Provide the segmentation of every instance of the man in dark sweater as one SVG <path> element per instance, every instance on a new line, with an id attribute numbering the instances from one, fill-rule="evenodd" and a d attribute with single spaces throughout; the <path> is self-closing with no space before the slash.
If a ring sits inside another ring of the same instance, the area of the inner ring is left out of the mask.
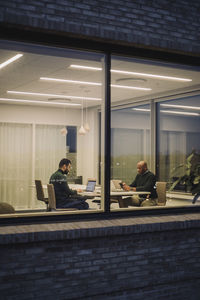
<path id="1" fill-rule="evenodd" d="M 59 168 L 56 172 L 51 175 L 49 183 L 54 185 L 55 194 L 56 200 L 56 208 L 76 208 L 80 210 L 84 210 L 89 208 L 89 206 L 87 202 L 84 201 L 88 198 L 80 195 L 76 192 L 81 192 L 81 190 L 73 190 L 69 188 L 67 181 L 67 175 L 69 172 L 71 168 L 71 161 L 65 158 L 61 160 L 59 164 Z"/>
<path id="2" fill-rule="evenodd" d="M 148 199 L 146 195 L 137 195 L 123 199 L 124 201 L 125 207 L 132 206 L 152 206 L 157 205 L 157 201 L 156 182 L 156 177 L 153 173 L 148 170 L 147 164 L 145 161 L 141 161 L 137 163 L 137 169 L 138 175 L 137 173 L 136 177 L 133 182 L 129 185 L 125 183 L 123 183 L 123 189 L 126 191 L 147 191 L 151 193 L 149 197 Z"/>

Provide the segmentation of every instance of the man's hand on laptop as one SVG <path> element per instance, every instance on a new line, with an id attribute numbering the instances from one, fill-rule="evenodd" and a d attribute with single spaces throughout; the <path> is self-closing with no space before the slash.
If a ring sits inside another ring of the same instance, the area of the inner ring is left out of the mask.
<path id="1" fill-rule="evenodd" d="M 83 191 L 83 190 L 79 188 L 80 189 L 77 189 L 78 194 L 79 193 L 82 193 Z"/>

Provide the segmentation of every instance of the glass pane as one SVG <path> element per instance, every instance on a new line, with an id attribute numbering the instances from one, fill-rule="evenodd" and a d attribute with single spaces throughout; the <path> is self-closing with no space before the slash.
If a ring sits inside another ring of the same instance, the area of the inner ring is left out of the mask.
<path id="1" fill-rule="evenodd" d="M 178 179 L 181 174 L 184 175 L 187 159 L 195 148 L 195 154 L 192 158 L 195 162 L 195 183 L 197 187 L 199 180 L 199 170 L 197 160 L 199 163 L 199 97 L 183 99 L 183 95 L 187 95 L 197 90 L 200 82 L 199 69 L 187 66 L 184 66 L 156 61 L 113 56 L 111 64 L 111 176 L 111 192 L 110 196 L 111 204 L 111 210 L 126 208 L 132 209 L 157 208 L 175 205 L 192 204 L 192 195 L 188 198 L 186 202 L 182 201 L 177 202 L 173 195 L 166 192 L 166 188 Z M 172 100 L 168 102 L 177 104 L 191 107 L 164 107 L 165 102 L 161 102 L 157 122 L 156 103 L 166 98 Z M 176 187 L 179 192 L 185 189 L 191 191 L 189 187 L 179 183 Z M 181 113 L 169 112 L 171 109 L 184 112 L 188 111 L 187 115 Z M 156 145 L 159 149 L 159 158 L 156 162 Z M 176 170 L 177 174 L 172 177 L 171 170 Z M 127 183 L 122 188 L 119 183 Z M 158 124 L 158 130 L 156 134 L 156 124 Z M 182 129 L 180 120 L 182 120 Z M 198 108 L 191 108 L 193 106 Z"/>
<path id="2" fill-rule="evenodd" d="M 124 108 L 126 109 L 113 110 L 112 113 L 111 140 L 111 179 L 120 179 L 125 182 L 131 183 L 137 172 L 136 167 L 138 161 L 145 160 L 150 164 L 150 105 L 143 105 L 143 106 Z M 141 119 L 144 121 L 140 124 Z"/>
<path id="3" fill-rule="evenodd" d="M 200 111 L 200 96 L 195 96 L 191 97 L 186 97 L 162 102 L 158 104 L 159 118 L 159 140 L 158 171 L 160 180 L 168 182 L 169 196 L 169 205 L 188 205 L 192 203 L 193 196 L 196 192 L 200 192 Z M 195 202 L 195 206 L 200 203 L 200 200 Z M 172 202 L 171 198 L 174 198 Z"/>
<path id="4" fill-rule="evenodd" d="M 71 169 L 66 178 L 71 190 L 78 189 L 80 193 L 84 192 L 89 178 L 95 179 L 97 191 L 101 189 L 100 182 L 104 182 L 103 178 L 104 174 L 99 170 L 99 163 L 104 161 L 104 153 L 99 150 L 100 140 L 100 132 L 99 123 L 104 124 L 102 109 L 104 109 L 104 82 L 103 78 L 104 62 L 104 55 L 96 53 L 55 48 L 1 41 L 0 45 L 1 63 L 6 63 L 1 67 L 0 118 L 1 146 L 0 153 L 1 166 L 3 166 L 0 178 L 0 188 L 3 201 L 13 206 L 17 212 L 37 212 L 38 210 L 46 212 L 46 203 L 38 200 L 36 196 L 35 179 L 42 181 L 45 197 L 48 197 L 47 186 L 51 175 L 59 169 L 59 161 L 64 158 L 71 160 Z M 88 195 L 84 193 L 85 200 L 88 204 L 90 211 L 103 209 L 101 193 Z M 15 180 L 11 174 L 15 174 Z M 12 148 L 12 156 L 10 150 Z"/>

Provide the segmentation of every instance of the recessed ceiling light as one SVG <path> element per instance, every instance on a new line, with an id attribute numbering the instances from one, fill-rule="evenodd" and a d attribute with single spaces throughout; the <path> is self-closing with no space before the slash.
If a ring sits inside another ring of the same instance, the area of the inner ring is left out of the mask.
<path id="1" fill-rule="evenodd" d="M 128 75 L 134 75 L 146 77 L 153 78 L 162 79 L 178 81 L 186 82 L 190 82 L 193 80 L 191 79 L 178 77 L 170 76 L 159 75 L 155 74 L 147 73 L 134 72 L 121 70 L 111 69 L 111 72 L 114 73 Z M 98 68 L 85 66 L 79 65 L 70 65 L 71 68 L 83 69 L 88 70 L 92 70 L 101 71 L 102 69 L 103 68 Z"/>
<path id="2" fill-rule="evenodd" d="M 200 116 L 198 113 L 187 112 L 173 111 L 164 110 L 160 110 L 160 112 L 168 114 L 176 114 L 181 115 L 196 116 Z M 132 110 L 144 112 L 150 112 L 150 109 L 134 108 L 132 108 Z"/>
<path id="3" fill-rule="evenodd" d="M 14 56 L 3 63 L 0 64 L 0 69 L 1 69 L 11 63 L 23 56 L 23 54 L 18 54 Z"/>
<path id="4" fill-rule="evenodd" d="M 56 97 L 70 99 L 84 100 L 88 100 L 101 101 L 102 99 L 100 98 L 90 97 L 86 97 L 74 96 L 68 95 L 64 96 L 66 95 L 52 94 L 42 93 L 30 92 L 14 91 L 7 91 L 7 93 L 12 94 L 29 95 L 47 97 L 45 96 L 50 97 Z"/>
<path id="5" fill-rule="evenodd" d="M 44 77 L 40 77 L 40 80 L 51 81 L 66 83 L 81 84 L 90 85 L 99 86 L 103 85 L 101 83 L 93 82 L 78 81 L 74 80 L 61 79 L 53 78 Z"/>
<path id="6" fill-rule="evenodd" d="M 71 106 L 80 106 L 80 104 L 76 103 L 65 103 L 53 102 L 41 101 L 37 101 L 25 99 L 20 99 L 4 98 L 0 98 L 0 101 L 13 102 L 27 103 L 42 104 L 54 105 L 54 106 L 58 104 L 58 105 Z"/>
<path id="7" fill-rule="evenodd" d="M 186 115 L 191 116 L 200 116 L 200 114 L 196 113 L 188 112 L 174 111 L 160 110 L 160 112 L 170 114 Z"/>
<path id="8" fill-rule="evenodd" d="M 138 108 L 132 108 L 132 110 L 146 112 L 150 112 L 150 109 L 146 109 Z"/>
<path id="9" fill-rule="evenodd" d="M 88 66 L 76 65 L 72 64 L 68 67 L 72 68 L 81 69 L 88 70 L 101 71 L 102 69 L 103 68 L 97 67 L 92 67 Z"/>
<path id="10" fill-rule="evenodd" d="M 111 84 L 111 87 L 118 88 L 128 89 L 141 90 L 149 91 L 153 89 L 150 88 L 146 88 L 138 87 L 127 86 L 117 85 Z"/>
<path id="11" fill-rule="evenodd" d="M 144 73 L 134 72 L 126 71 L 111 69 L 111 72 L 114 73 L 128 75 L 137 75 L 151 78 L 164 79 L 169 80 L 180 81 L 189 82 L 193 80 L 191 79 L 183 78 L 170 76 L 156 75 L 157 74 Z"/>
<path id="12" fill-rule="evenodd" d="M 199 110 L 200 110 L 200 107 L 190 106 L 179 105 L 169 104 L 160 104 L 161 106 L 166 107 L 179 108 L 184 109 Z"/>
<path id="13" fill-rule="evenodd" d="M 81 84 L 85 85 L 102 86 L 102 83 L 90 82 L 81 81 L 71 80 L 64 79 L 52 78 L 44 77 L 40 77 L 40 80 L 49 81 L 59 82 L 66 83 Z M 111 87 L 118 88 L 129 89 L 140 90 L 144 90 L 148 91 L 153 89 L 150 88 L 145 88 L 137 87 L 127 86 L 117 85 L 111 84 Z"/>

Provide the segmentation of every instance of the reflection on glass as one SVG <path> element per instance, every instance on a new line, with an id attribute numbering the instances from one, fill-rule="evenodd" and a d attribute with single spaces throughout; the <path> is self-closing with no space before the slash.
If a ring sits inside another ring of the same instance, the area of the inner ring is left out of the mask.
<path id="1" fill-rule="evenodd" d="M 174 99 L 174 95 L 188 95 L 188 92 L 193 92 L 199 86 L 200 80 L 198 68 L 165 63 L 157 61 L 145 60 L 119 56 L 112 56 L 111 69 L 111 179 L 118 179 L 130 184 L 136 175 L 136 165 L 138 161 L 143 160 L 147 161 L 149 170 L 155 173 L 157 180 L 168 183 L 167 188 L 171 187 L 173 191 L 191 192 L 193 187 L 199 186 L 199 155 L 200 147 L 199 130 L 200 126 L 199 115 L 200 100 L 199 96 L 184 98 L 178 100 Z M 168 199 L 163 206 L 192 204 L 192 195 L 188 198 L 186 202 L 177 201 L 171 193 L 173 198 Z M 189 182 L 191 178 L 182 177 L 189 172 L 187 168 L 188 165 L 196 169 L 191 173 L 194 178 L 193 183 Z M 114 202 L 111 196 L 111 209 L 123 207 L 119 205 L 119 201 Z M 162 99 L 167 99 L 171 100 L 158 104 L 158 114 L 156 114 L 156 104 Z M 158 156 L 156 159 L 156 149 L 158 148 Z M 160 205 L 159 198 L 157 202 L 157 207 Z M 158 124 L 158 128 L 156 133 L 156 124 Z M 157 171 L 156 166 L 155 162 L 157 162 Z"/>
<path id="2" fill-rule="evenodd" d="M 182 193 L 189 193 L 188 195 L 194 194 L 200 190 L 200 113 L 200 96 L 195 96 L 193 97 L 188 97 L 161 102 L 158 106 L 159 116 L 159 128 L 158 133 L 159 141 L 158 166 L 159 180 L 168 182 L 168 189 L 171 194 Z M 180 205 L 182 201 L 182 205 L 192 204 L 191 203 L 192 196 L 188 198 L 191 200 L 187 202 L 187 196 L 182 196 L 182 200 L 177 204 Z M 200 202 L 197 201 L 196 204 Z"/>
<path id="3" fill-rule="evenodd" d="M 150 162 L 150 105 L 142 105 L 144 106 L 131 107 L 124 109 L 112 110 L 111 139 L 111 179 L 120 179 L 128 183 L 132 182 L 137 173 L 136 165 L 138 161 L 144 160 Z"/>

